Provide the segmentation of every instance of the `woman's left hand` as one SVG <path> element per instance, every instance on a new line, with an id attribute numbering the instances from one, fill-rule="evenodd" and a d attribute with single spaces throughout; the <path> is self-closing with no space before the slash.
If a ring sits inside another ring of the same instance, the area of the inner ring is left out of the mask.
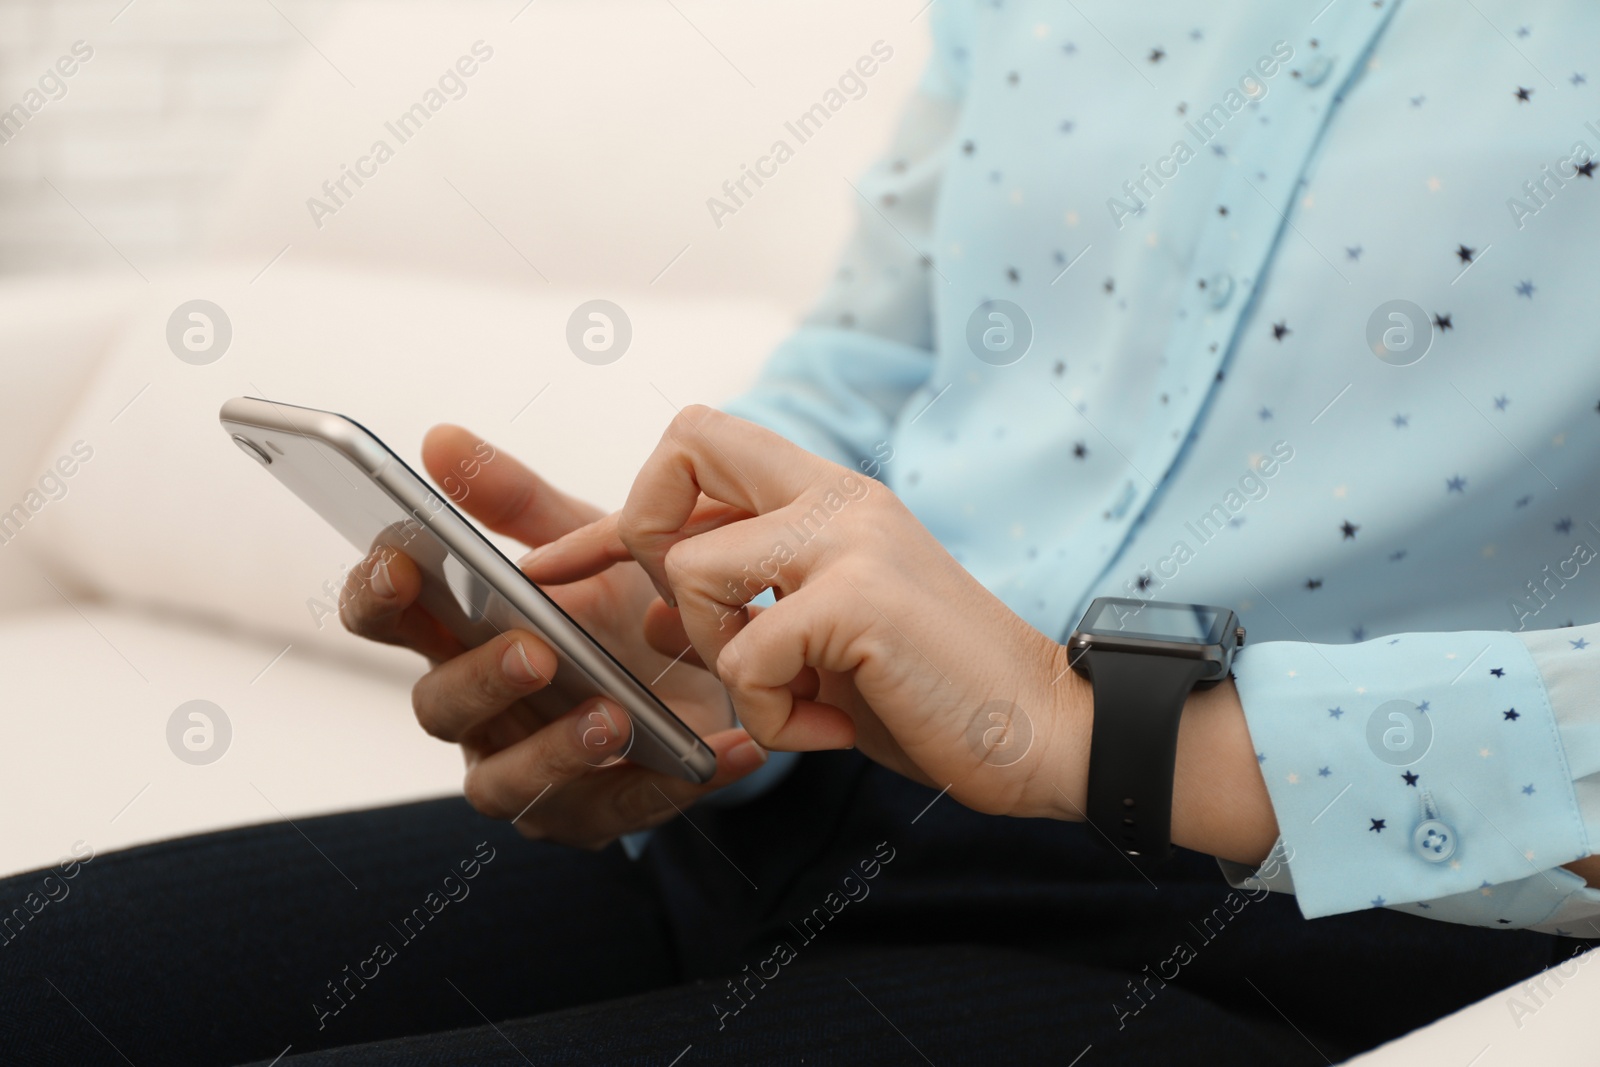
<path id="1" fill-rule="evenodd" d="M 742 724 L 765 748 L 804 751 L 858 747 L 875 760 L 985 813 L 1072 818 L 1083 803 L 1091 713 L 1085 685 L 1067 665 L 1066 650 L 1023 621 L 965 571 L 885 485 L 800 449 L 772 432 L 709 408 L 689 407 L 676 417 L 638 476 L 622 511 L 572 532 L 523 561 L 528 575 L 543 585 L 575 581 L 632 558 L 640 562 L 667 603 L 656 606 L 648 629 L 659 634 L 681 626 L 699 657 L 727 686 Z M 766 610 L 747 608 L 748 601 L 770 586 L 779 600 Z M 704 516 L 722 504 L 720 524 L 707 533 Z"/>

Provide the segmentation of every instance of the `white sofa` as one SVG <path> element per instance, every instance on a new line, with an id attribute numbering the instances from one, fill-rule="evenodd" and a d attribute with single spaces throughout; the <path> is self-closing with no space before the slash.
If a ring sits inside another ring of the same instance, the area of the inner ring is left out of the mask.
<path id="1" fill-rule="evenodd" d="M 854 212 L 849 179 L 873 157 L 928 51 L 919 0 L 867 7 L 836 0 L 766 4 L 566 0 L 514 8 L 473 3 L 356 3 L 316 35 L 223 197 L 205 253 L 186 265 L 0 283 L 0 327 L 8 386 L 0 394 L 0 509 L 40 504 L 0 545 L 0 673 L 11 687 L 10 713 L 0 720 L 0 874 L 53 863 L 81 839 L 100 851 L 201 830 L 455 792 L 460 759 L 414 726 L 407 692 L 420 660 L 354 640 L 310 611 L 355 553 L 233 448 L 214 420 L 222 399 L 245 393 L 347 411 L 411 458 L 427 425 L 448 419 L 475 427 L 570 490 L 612 506 L 677 404 L 718 401 L 739 390 L 824 280 Z M 1586 968 L 1518 1028 L 1500 997 L 1362 1060 L 1366 1062 L 1530 1063 L 1576 1051 L 1582 1006 L 1600 983 Z M 733 216 L 716 226 L 704 202 L 780 136 L 783 117 L 804 110 L 879 38 L 896 52 L 856 99 Z M 576 360 L 562 341 L 568 313 L 595 296 L 617 301 L 634 321 L 634 344 L 622 361 L 600 368 Z M 167 316 L 194 297 L 217 302 L 233 324 L 230 350 L 206 367 L 181 362 L 166 346 Z M 204 767 L 181 762 L 167 748 L 168 717 L 192 698 L 221 706 L 234 734 L 225 757 Z M 493 53 L 404 145 L 384 131 L 480 41 Z M 306 204 L 387 136 L 395 153 L 317 222 Z M 59 483 L 46 475 L 75 446 L 92 454 Z"/>

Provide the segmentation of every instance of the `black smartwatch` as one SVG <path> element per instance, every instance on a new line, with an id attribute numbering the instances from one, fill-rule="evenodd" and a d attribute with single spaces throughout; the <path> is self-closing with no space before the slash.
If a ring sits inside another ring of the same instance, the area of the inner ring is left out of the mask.
<path id="1" fill-rule="evenodd" d="M 1094 599 L 1069 641 L 1069 663 L 1093 684 L 1093 724 L 1089 758 L 1086 818 L 1115 849 L 1143 864 L 1157 863 L 1169 853 L 1176 749 L 1181 713 L 1191 689 L 1213 685 L 1228 677 L 1235 653 L 1246 638 L 1234 612 L 1224 607 L 1117 598 Z"/>

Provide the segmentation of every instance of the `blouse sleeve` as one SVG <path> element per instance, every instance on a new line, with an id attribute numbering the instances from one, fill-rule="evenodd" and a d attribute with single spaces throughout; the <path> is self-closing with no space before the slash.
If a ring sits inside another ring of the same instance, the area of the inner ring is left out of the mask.
<path id="1" fill-rule="evenodd" d="M 934 267 L 933 222 L 947 155 L 952 146 L 966 80 L 965 11 L 960 4 L 939 3 L 928 11 L 933 23 L 934 54 L 884 156 L 853 183 L 858 222 L 831 283 L 799 328 L 772 353 L 752 389 L 723 406 L 726 411 L 757 423 L 826 458 L 873 474 L 902 408 L 926 385 L 932 366 L 932 286 L 942 284 Z"/>

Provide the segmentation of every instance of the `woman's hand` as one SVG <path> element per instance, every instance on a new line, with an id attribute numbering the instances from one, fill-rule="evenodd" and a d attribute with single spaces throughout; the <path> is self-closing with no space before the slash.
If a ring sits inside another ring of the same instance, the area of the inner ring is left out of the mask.
<path id="1" fill-rule="evenodd" d="M 728 729 L 727 699 L 721 685 L 692 662 L 674 661 L 688 643 L 664 652 L 650 645 L 644 632 L 645 610 L 655 598 L 650 580 L 636 564 L 617 566 L 593 578 L 546 590 L 561 606 L 671 705 L 718 753 L 717 775 L 700 786 L 617 759 L 628 745 L 628 721 L 613 702 L 594 701 L 566 710 L 546 689 L 556 670 L 556 654 L 534 634 L 513 631 L 468 650 L 417 602 L 422 578 L 413 560 L 391 549 L 379 549 L 351 572 L 341 599 L 341 618 L 351 631 L 371 639 L 412 648 L 434 664 L 413 689 L 413 704 L 420 723 L 431 735 L 460 744 L 467 764 L 464 793 L 477 810 L 493 817 L 512 820 L 524 836 L 597 849 L 622 834 L 662 824 L 701 796 L 752 772 L 766 757 L 741 729 Z M 453 502 L 492 529 L 534 547 L 599 518 L 601 511 L 558 492 L 517 461 L 459 427 L 441 426 L 428 433 L 423 450 L 425 466 Z M 672 626 L 654 625 L 657 646 L 672 636 Z M 706 522 L 721 522 L 721 511 L 713 508 Z"/>
<path id="2" fill-rule="evenodd" d="M 1070 805 L 1081 808 L 1085 786 L 1090 712 L 1063 649 L 1023 621 L 968 574 L 885 486 L 846 468 L 827 462 L 754 425 L 703 407 L 690 407 L 676 418 L 639 474 L 623 511 L 580 528 L 529 556 L 524 568 L 540 584 L 599 579 L 636 561 L 675 612 L 694 649 L 728 689 L 742 723 L 756 740 L 771 749 L 814 750 L 859 746 L 870 757 L 984 812 L 1060 818 Z M 780 600 L 765 611 L 751 612 L 747 602 L 770 585 Z M 670 611 L 656 607 L 656 631 L 671 629 Z"/>

